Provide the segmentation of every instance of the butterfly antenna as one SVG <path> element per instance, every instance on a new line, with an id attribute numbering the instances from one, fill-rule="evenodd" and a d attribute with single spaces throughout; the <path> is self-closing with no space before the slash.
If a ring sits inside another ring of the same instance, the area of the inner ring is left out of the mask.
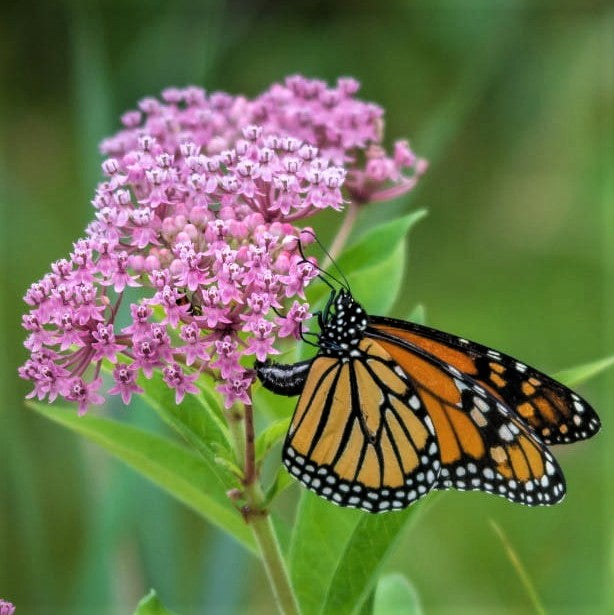
<path id="1" fill-rule="evenodd" d="M 351 289 L 348 280 L 341 269 L 328 251 L 313 232 L 306 230 L 302 230 L 301 233 L 306 233 L 311 235 L 324 253 L 341 276 L 342 281 L 341 281 L 333 275 L 319 266 L 312 263 L 306 257 L 303 250 L 302 242 L 298 238 L 298 243 L 299 251 L 304 261 L 309 262 L 313 265 L 323 274 L 327 276 L 340 286 L 343 286 L 351 295 Z M 329 287 L 334 290 L 334 288 L 328 283 Z M 321 275 L 320 277 L 324 282 L 325 280 Z"/>
<path id="2" fill-rule="evenodd" d="M 309 332 L 304 332 L 303 330 L 302 323 L 299 323 L 299 335 L 302 341 L 307 344 L 314 347 L 319 348 L 319 345 L 309 340 L 304 336 L 308 335 L 316 335 L 317 337 L 317 334 Z"/>

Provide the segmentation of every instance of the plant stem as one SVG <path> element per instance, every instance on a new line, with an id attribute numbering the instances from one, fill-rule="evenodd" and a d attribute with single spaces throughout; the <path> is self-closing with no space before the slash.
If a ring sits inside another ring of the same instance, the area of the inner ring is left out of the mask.
<path id="1" fill-rule="evenodd" d="M 240 509 L 244 519 L 251 529 L 257 542 L 262 560 L 279 610 L 282 615 L 301 615 L 278 540 L 268 512 L 264 506 L 264 495 L 258 481 L 258 475 L 255 458 L 255 437 L 253 421 L 253 409 L 250 403 L 243 406 L 236 404 L 229 412 L 228 420 L 234 444 L 238 463 L 243 470 L 243 497 L 246 504 Z"/>
<path id="2" fill-rule="evenodd" d="M 272 523 L 269 515 L 263 510 L 263 514 L 251 516 L 249 523 L 258 544 L 263 562 L 274 593 L 279 610 L 282 615 L 299 615 L 300 611 L 291 585 L 288 573 Z"/>
<path id="3" fill-rule="evenodd" d="M 358 207 L 354 202 L 350 202 L 348 206 L 346 215 L 343 222 L 340 227 L 338 232 L 329 251 L 330 255 L 333 260 L 336 260 L 341 252 L 350 234 L 356 220 L 358 212 Z"/>

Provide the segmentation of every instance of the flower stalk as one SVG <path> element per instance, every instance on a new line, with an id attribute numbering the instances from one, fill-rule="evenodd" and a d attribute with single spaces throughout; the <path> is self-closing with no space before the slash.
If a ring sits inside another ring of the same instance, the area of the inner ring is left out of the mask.
<path id="1" fill-rule="evenodd" d="M 255 455 L 255 434 L 253 420 L 253 408 L 250 403 L 240 407 L 236 403 L 230 410 L 229 421 L 238 463 L 243 471 L 243 497 L 244 503 L 240 510 L 245 521 L 251 529 L 258 545 L 259 551 L 279 610 L 282 615 L 299 615 L 300 612 L 281 550 L 268 510 L 264 506 L 264 496 L 258 478 Z"/>

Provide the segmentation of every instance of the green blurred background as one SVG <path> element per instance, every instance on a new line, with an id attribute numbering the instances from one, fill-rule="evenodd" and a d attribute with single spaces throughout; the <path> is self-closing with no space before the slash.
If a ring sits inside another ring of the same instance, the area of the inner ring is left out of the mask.
<path id="1" fill-rule="evenodd" d="M 407 283 L 393 315 L 405 317 L 416 303 L 426 304 L 428 323 L 504 350 L 550 372 L 614 353 L 614 215 L 612 197 L 612 122 L 614 13 L 605 2 L 422 1 L 418 2 L 268 2 L 261 0 L 188 2 L 37 2 L 25 0 L 0 8 L 1 132 L 0 191 L 3 219 L 3 406 L 0 415 L 0 595 L 16 603 L 19 614 L 128 614 L 149 587 L 155 587 L 168 606 L 183 614 L 271 613 L 272 602 L 260 564 L 216 530 L 104 454 L 23 407 L 26 388 L 14 372 L 25 357 L 19 323 L 24 289 L 46 271 L 50 262 L 65 255 L 93 213 L 89 204 L 99 173 L 98 141 L 118 128 L 120 112 L 167 86 L 191 84 L 253 95 L 294 71 L 333 80 L 342 73 L 363 81 L 362 96 L 386 108 L 388 139 L 409 136 L 416 151 L 432 161 L 428 173 L 410 197 L 366 211 L 358 228 L 421 206 L 431 215 L 412 232 Z M 389 566 L 410 576 L 428 613 L 530 613 L 530 601 L 488 520 L 498 522 L 521 557 L 547 609 L 554 613 L 614 613 L 611 549 L 614 464 L 610 461 L 613 373 L 606 373 L 580 389 L 600 412 L 606 429 L 596 438 L 556 452 L 568 477 L 568 498 L 555 509 L 529 509 L 481 494 L 446 493 L 429 508 L 404 539 Z M 130 409 L 110 407 L 108 412 L 156 431 L 163 428 L 137 403 Z"/>

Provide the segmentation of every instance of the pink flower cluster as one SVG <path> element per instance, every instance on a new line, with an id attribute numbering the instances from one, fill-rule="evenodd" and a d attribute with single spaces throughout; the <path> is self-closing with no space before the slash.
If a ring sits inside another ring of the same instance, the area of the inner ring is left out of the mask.
<path id="1" fill-rule="evenodd" d="M 140 374 L 149 379 L 158 371 L 180 403 L 186 393 L 196 393 L 199 372 L 213 373 L 227 407 L 238 401 L 248 404 L 252 373 L 247 367 L 255 357 L 261 360 L 278 352 L 274 345 L 278 337 L 299 336 L 303 324 L 310 316 L 303 289 L 317 274 L 317 267 L 300 257 L 298 240 L 308 244 L 312 236 L 292 224 L 326 208 L 341 209 L 347 197 L 363 202 L 379 198 L 383 192 L 405 191 L 421 172 L 421 163 L 402 142 L 389 158 L 380 147 L 382 116 L 380 107 L 352 98 L 358 87 L 355 81 L 341 78 L 334 89 L 321 82 L 293 76 L 252 101 L 219 93 L 208 96 L 198 88 L 165 90 L 162 102 L 151 98 L 141 101 L 139 110 L 123 115 L 124 129 L 100 146 L 109 157 L 101 165 L 107 179 L 99 184 L 93 202 L 95 218 L 68 257 L 52 264 L 50 272 L 29 288 L 24 299 L 31 309 L 23 318 L 30 355 L 19 374 L 35 385 L 30 397 L 53 400 L 59 396 L 77 403 L 80 413 L 103 401 L 101 369 L 104 360 L 113 366 L 109 395 L 119 395 L 127 405 L 133 394 L 143 392 L 138 383 Z M 403 169 L 414 170 L 410 178 L 400 175 Z M 127 326 L 117 324 L 127 317 Z"/>
<path id="2" fill-rule="evenodd" d="M 293 137 L 318 148 L 322 157 L 329 159 L 336 165 L 342 165 L 348 171 L 345 186 L 349 200 L 360 204 L 391 199 L 411 190 L 427 167 L 426 160 L 416 157 L 405 140 L 395 141 L 392 155 L 388 155 L 382 145 L 384 129 L 384 112 L 381 106 L 355 98 L 361 84 L 352 78 L 339 78 L 334 87 L 329 87 L 325 81 L 294 75 L 286 78 L 283 84 L 276 83 L 252 100 L 219 92 L 207 96 L 204 90 L 194 87 L 182 89 L 170 88 L 162 93 L 162 101 L 152 98 L 141 100 L 138 110 L 128 112 L 121 117 L 126 129 L 102 143 L 101 148 L 104 154 L 119 156 L 135 149 L 143 132 L 152 136 L 168 151 L 176 150 L 187 137 L 204 148 L 206 154 L 216 154 L 233 145 L 241 135 L 241 129 L 250 124 L 257 124 L 268 134 Z"/>
<path id="3" fill-rule="evenodd" d="M 275 84 L 253 101 L 250 108 L 252 120 L 264 126 L 266 130 L 282 134 L 291 134 L 317 146 L 323 155 L 339 165 L 344 165 L 348 172 L 345 186 L 350 201 L 360 204 L 391 199 L 411 190 L 428 167 L 426 161 L 417 157 L 411 150 L 407 141 L 402 140 L 395 143 L 393 155 L 389 156 L 381 145 L 384 130 L 383 109 L 376 104 L 359 100 L 354 96 L 360 89 L 359 82 L 351 78 L 339 78 L 335 87 L 328 87 L 325 81 L 309 79 L 296 75 L 287 77 L 284 84 Z"/>

